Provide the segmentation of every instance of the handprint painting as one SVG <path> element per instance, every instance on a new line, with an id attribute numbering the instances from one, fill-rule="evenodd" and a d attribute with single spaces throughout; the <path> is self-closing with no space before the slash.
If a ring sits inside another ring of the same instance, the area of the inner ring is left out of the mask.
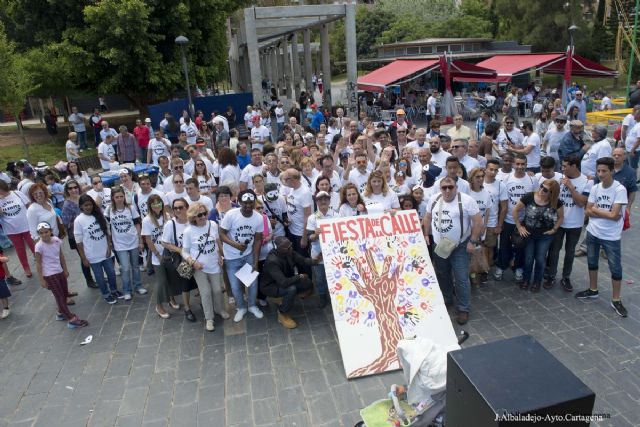
<path id="1" fill-rule="evenodd" d="M 421 336 L 447 346 L 455 345 L 456 339 L 431 263 L 418 216 L 415 211 L 401 211 L 394 214 L 371 215 L 324 220 L 319 223 L 321 246 L 344 367 L 348 379 L 400 369 L 395 347 L 400 339 Z"/>

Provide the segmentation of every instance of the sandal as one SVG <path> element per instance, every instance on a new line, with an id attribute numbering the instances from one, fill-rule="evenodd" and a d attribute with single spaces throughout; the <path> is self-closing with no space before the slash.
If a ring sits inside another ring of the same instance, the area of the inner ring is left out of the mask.
<path id="1" fill-rule="evenodd" d="M 75 301 L 71 298 L 67 298 L 66 303 L 68 306 L 75 305 Z"/>
<path id="2" fill-rule="evenodd" d="M 72 291 L 74 292 L 68 292 L 67 297 L 73 297 L 78 296 L 78 292 Z"/>

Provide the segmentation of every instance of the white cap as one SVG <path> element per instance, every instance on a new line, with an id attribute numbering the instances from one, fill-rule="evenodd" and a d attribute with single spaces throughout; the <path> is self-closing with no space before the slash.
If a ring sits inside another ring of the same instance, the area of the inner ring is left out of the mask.
<path id="1" fill-rule="evenodd" d="M 145 123 L 151 123 L 151 119 L 149 118 L 145 118 Z"/>

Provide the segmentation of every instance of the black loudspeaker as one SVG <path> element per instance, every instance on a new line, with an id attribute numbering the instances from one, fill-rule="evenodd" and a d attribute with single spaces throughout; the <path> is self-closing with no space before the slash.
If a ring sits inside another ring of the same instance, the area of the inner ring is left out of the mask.
<path id="1" fill-rule="evenodd" d="M 543 425 L 570 426 L 589 425 L 588 418 L 592 413 L 596 394 L 532 337 L 526 335 L 450 352 L 447 358 L 446 427 L 521 426 Z"/>

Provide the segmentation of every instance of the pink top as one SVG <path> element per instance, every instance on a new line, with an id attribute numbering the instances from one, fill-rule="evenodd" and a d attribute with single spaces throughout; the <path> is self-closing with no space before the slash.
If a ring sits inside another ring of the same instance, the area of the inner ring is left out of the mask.
<path id="1" fill-rule="evenodd" d="M 44 277 L 62 273 L 63 271 L 60 260 L 60 250 L 62 242 L 58 237 L 52 236 L 50 243 L 45 243 L 41 240 L 36 243 L 35 247 L 35 251 L 41 255 L 42 265 L 42 272 Z"/>

